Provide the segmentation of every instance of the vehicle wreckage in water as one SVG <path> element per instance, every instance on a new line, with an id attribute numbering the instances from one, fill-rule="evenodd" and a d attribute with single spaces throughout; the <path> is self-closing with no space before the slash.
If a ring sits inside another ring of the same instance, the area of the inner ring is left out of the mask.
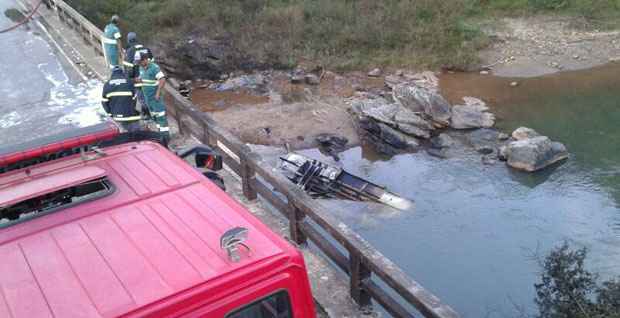
<path id="1" fill-rule="evenodd" d="M 337 167 L 294 153 L 290 153 L 280 158 L 282 162 L 280 166 L 287 178 L 300 187 L 314 198 L 338 198 L 357 201 L 370 201 L 384 204 L 400 210 L 408 210 L 414 207 L 413 201 L 399 196 L 388 191 L 385 187 L 377 185 L 347 172 L 341 168 Z"/>

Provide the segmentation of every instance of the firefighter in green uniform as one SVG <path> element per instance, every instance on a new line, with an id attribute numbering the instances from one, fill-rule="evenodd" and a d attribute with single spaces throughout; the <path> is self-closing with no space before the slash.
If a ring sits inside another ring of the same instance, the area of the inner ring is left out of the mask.
<path id="1" fill-rule="evenodd" d="M 122 59 L 121 54 L 122 50 L 121 35 L 118 25 L 120 19 L 118 15 L 113 15 L 110 20 L 110 23 L 105 27 L 103 35 L 101 41 L 102 41 L 103 49 L 107 64 L 109 65 L 110 69 L 112 69 L 116 66 L 120 66 Z"/>
<path id="2" fill-rule="evenodd" d="M 166 113 L 166 108 L 164 103 L 163 90 L 166 82 L 164 73 L 160 69 L 160 67 L 149 59 L 149 55 L 141 52 L 139 64 L 140 64 L 139 77 L 136 81 L 136 86 L 141 87 L 143 92 L 145 101 L 150 112 L 152 118 L 155 122 L 162 138 L 166 145 L 169 138 L 169 128 Z"/>

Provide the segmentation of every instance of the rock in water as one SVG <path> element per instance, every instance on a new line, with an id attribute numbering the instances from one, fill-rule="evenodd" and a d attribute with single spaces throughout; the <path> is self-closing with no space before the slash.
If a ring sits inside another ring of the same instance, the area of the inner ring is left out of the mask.
<path id="1" fill-rule="evenodd" d="M 525 127 L 521 127 L 517 129 L 512 133 L 512 137 L 517 140 L 522 140 L 535 137 L 539 137 L 540 135 L 539 133 L 534 130 L 530 128 Z"/>
<path id="2" fill-rule="evenodd" d="M 563 144 L 556 142 L 552 142 L 548 137 L 542 136 L 514 141 L 508 144 L 505 150 L 505 155 L 508 165 L 516 169 L 532 172 L 542 169 L 554 163 L 568 158 L 568 153 L 566 148 Z"/>
<path id="3" fill-rule="evenodd" d="M 414 112 L 422 113 L 436 124 L 442 127 L 446 127 L 450 125 L 451 111 L 450 105 L 436 90 L 416 85 L 406 84 L 400 84 L 393 87 L 393 97 L 397 102 L 397 103 Z"/>
<path id="4" fill-rule="evenodd" d="M 319 85 L 320 83 L 320 77 L 314 74 L 306 74 L 305 77 L 305 82 L 310 85 Z"/>
<path id="5" fill-rule="evenodd" d="M 452 108 L 451 127 L 455 129 L 489 128 L 494 126 L 495 122 L 495 116 L 491 113 L 488 112 L 489 108 L 482 100 L 470 97 L 464 97 L 465 105 L 456 105 Z"/>
<path id="6" fill-rule="evenodd" d="M 366 132 L 369 141 L 371 141 L 379 152 L 390 155 L 396 154 L 400 151 L 415 150 L 419 145 L 416 139 L 405 134 L 383 123 L 375 121 L 370 118 L 362 118 L 360 121 L 360 127 Z"/>
<path id="7" fill-rule="evenodd" d="M 454 139 L 445 133 L 443 133 L 431 139 L 431 146 L 434 148 L 438 149 L 447 148 L 453 146 L 455 143 Z"/>
<path id="8" fill-rule="evenodd" d="M 378 68 L 376 68 L 372 70 L 368 73 L 369 78 L 370 77 L 380 77 L 382 74 L 382 70 Z"/>

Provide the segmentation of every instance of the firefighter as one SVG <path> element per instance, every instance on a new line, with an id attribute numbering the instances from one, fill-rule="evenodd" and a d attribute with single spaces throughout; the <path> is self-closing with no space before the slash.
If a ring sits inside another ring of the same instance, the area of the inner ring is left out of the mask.
<path id="1" fill-rule="evenodd" d="M 107 63 L 111 69 L 117 66 L 121 65 L 122 57 L 121 58 L 122 51 L 121 34 L 118 25 L 120 19 L 118 15 L 113 15 L 110 20 L 108 25 L 105 27 L 102 39 L 103 50 Z"/>
<path id="2" fill-rule="evenodd" d="M 165 145 L 170 137 L 166 113 L 166 108 L 164 103 L 163 90 L 166 83 L 164 74 L 158 65 L 149 59 L 149 55 L 143 52 L 140 56 L 140 77 L 136 81 L 142 88 L 142 90 L 146 104 L 150 112 L 151 117 L 155 122 L 162 138 Z"/>
<path id="3" fill-rule="evenodd" d="M 139 76 L 139 63 L 141 54 L 144 53 L 148 54 L 150 60 L 153 61 L 153 55 L 150 49 L 147 48 L 137 41 L 137 36 L 135 32 L 128 32 L 127 37 L 128 45 L 125 52 L 124 64 L 127 77 L 135 81 Z M 145 101 L 141 88 L 141 83 L 135 83 L 137 99 L 143 116 L 147 119 L 150 119 L 150 113 Z"/>
<path id="4" fill-rule="evenodd" d="M 135 132 L 140 130 L 140 114 L 136 109 L 136 97 L 134 85 L 131 79 L 128 79 L 119 65 L 112 69 L 112 74 L 110 78 L 104 85 L 102 95 L 102 104 L 107 114 L 127 132 Z"/>
<path id="5" fill-rule="evenodd" d="M 129 78 L 134 79 L 139 77 L 139 63 L 140 57 L 142 53 L 147 53 L 151 62 L 153 59 L 153 55 L 150 49 L 149 49 L 138 42 L 136 32 L 129 32 L 127 35 L 128 46 L 127 46 L 125 51 L 126 55 L 123 63 L 125 67 L 125 70 Z"/>

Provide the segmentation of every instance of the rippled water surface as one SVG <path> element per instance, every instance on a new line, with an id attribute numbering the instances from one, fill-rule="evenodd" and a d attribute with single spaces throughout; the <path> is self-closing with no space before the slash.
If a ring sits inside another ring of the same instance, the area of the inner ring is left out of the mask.
<path id="1" fill-rule="evenodd" d="M 463 96 L 479 96 L 491 103 L 500 120 L 498 125 L 507 131 L 523 125 L 531 127 L 567 145 L 572 157 L 563 164 L 536 174 L 521 173 L 509 169 L 502 163 L 491 166 L 482 165 L 478 154 L 468 150 L 456 158 L 445 160 L 434 158 L 422 152 L 397 156 L 388 160 L 379 161 L 358 147 L 343 153 L 343 165 L 349 171 L 387 186 L 394 191 L 415 199 L 417 204 L 415 211 L 394 212 L 383 209 L 372 212 L 346 203 L 334 211 L 417 280 L 466 317 L 516 317 L 537 312 L 534 303 L 534 286 L 539 276 L 538 259 L 565 240 L 590 249 L 589 267 L 606 277 L 620 274 L 620 92 L 617 65 L 592 70 L 560 74 L 541 78 L 520 79 L 520 87 L 511 88 L 509 84 L 512 80 L 474 75 L 453 75 L 441 78 L 444 92 L 453 102 Z M 321 157 L 317 151 L 307 151 L 314 157 Z"/>

